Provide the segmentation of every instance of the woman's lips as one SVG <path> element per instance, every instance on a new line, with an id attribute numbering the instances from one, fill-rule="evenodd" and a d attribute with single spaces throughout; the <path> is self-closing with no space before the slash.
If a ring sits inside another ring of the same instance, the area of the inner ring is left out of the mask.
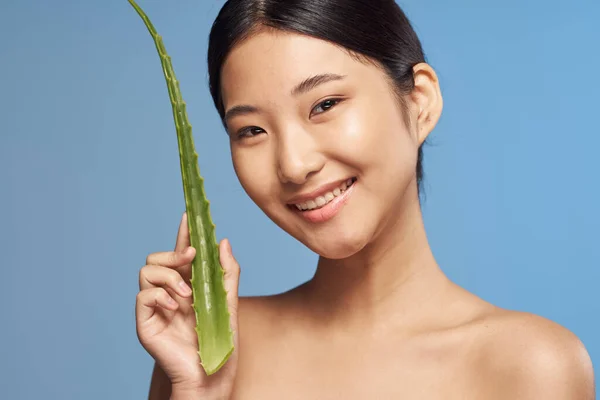
<path id="1" fill-rule="evenodd" d="M 299 214 L 303 218 L 312 223 L 322 223 L 331 219 L 338 214 L 341 209 L 347 202 L 350 196 L 353 192 L 357 183 L 354 177 L 350 186 L 347 186 L 345 190 L 324 205 L 318 208 L 310 210 L 299 210 L 294 204 L 293 210 Z"/>

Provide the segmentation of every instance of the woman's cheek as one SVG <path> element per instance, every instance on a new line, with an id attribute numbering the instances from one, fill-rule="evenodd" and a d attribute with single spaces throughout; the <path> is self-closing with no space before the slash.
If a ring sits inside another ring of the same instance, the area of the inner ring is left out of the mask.
<path id="1" fill-rule="evenodd" d="M 329 140 L 327 142 L 327 147 L 332 157 L 351 164 L 355 164 L 364 154 L 364 152 L 369 150 L 370 142 L 370 137 L 369 129 L 364 117 L 352 109 L 347 109 L 326 127 L 327 131 L 326 136 Z"/>
<path id="2" fill-rule="evenodd" d="M 271 197 L 273 174 L 276 174 L 269 162 L 270 159 L 260 152 L 259 149 L 246 148 L 242 149 L 232 150 L 233 166 L 240 183 L 248 195 L 258 206 L 262 208 L 265 198 Z"/>
<path id="3" fill-rule="evenodd" d="M 335 129 L 338 134 L 335 142 L 329 145 L 334 146 L 339 156 L 351 165 L 357 168 L 362 169 L 366 167 L 384 161 L 381 159 L 384 154 L 393 152 L 390 148 L 397 145 L 397 139 L 390 135 L 392 123 L 389 117 L 378 112 L 376 108 L 365 106 L 352 109 L 345 112 L 342 118 L 337 121 Z"/>

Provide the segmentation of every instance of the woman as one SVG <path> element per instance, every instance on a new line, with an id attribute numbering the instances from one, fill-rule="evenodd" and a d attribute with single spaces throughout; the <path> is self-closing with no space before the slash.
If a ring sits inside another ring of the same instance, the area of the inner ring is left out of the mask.
<path id="1" fill-rule="evenodd" d="M 435 71 L 425 61 L 420 42 L 404 14 L 393 0 L 230 0 L 224 5 L 211 31 L 208 58 L 211 93 L 230 139 L 232 159 L 237 176 L 250 198 L 279 226 L 320 256 L 315 276 L 308 282 L 280 295 L 237 299 L 239 268 L 226 239 L 219 244 L 235 335 L 236 352 L 216 375 L 205 377 L 198 362 L 195 324 L 188 281 L 194 249 L 189 247 L 186 217 L 182 219 L 174 252 L 151 253 L 140 273 L 140 292 L 136 303 L 138 339 L 156 361 L 150 393 L 150 399 L 462 399 L 594 399 L 593 374 L 589 356 L 579 340 L 568 330 L 538 316 L 500 309 L 453 284 L 440 270 L 428 244 L 418 199 L 422 173 L 422 146 L 441 115 L 443 103 Z"/>

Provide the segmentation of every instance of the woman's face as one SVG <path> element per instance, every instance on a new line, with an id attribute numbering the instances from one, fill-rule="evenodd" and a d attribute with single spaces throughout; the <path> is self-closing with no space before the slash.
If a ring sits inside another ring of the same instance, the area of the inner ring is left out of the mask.
<path id="1" fill-rule="evenodd" d="M 361 250 L 398 219 L 406 205 L 417 201 L 416 179 L 415 172 L 418 148 L 422 141 L 417 128 L 406 128 L 400 106 L 384 73 L 375 66 L 358 61 L 343 50 L 327 42 L 299 35 L 270 31 L 263 31 L 238 45 L 229 55 L 222 69 L 222 92 L 234 168 L 243 188 L 260 209 L 279 226 L 318 254 L 331 259 L 346 258 Z M 419 104 L 411 102 L 410 107 L 416 119 L 419 113 Z"/>

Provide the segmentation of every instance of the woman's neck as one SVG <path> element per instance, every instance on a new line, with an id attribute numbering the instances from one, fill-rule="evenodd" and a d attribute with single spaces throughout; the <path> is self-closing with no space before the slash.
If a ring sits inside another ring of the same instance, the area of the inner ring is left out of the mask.
<path id="1" fill-rule="evenodd" d="M 422 320 L 423 313 L 428 309 L 438 307 L 443 292 L 449 285 L 449 281 L 437 265 L 428 243 L 418 199 L 403 208 L 403 214 L 390 221 L 371 243 L 356 254 L 346 259 L 336 260 L 320 258 L 314 278 L 303 287 L 306 300 L 312 306 L 308 309 L 323 323 L 329 326 L 339 324 L 346 330 L 354 328 L 363 330 L 365 326 L 375 327 L 387 324 L 392 318 L 408 328 L 415 328 L 415 321 Z"/>

